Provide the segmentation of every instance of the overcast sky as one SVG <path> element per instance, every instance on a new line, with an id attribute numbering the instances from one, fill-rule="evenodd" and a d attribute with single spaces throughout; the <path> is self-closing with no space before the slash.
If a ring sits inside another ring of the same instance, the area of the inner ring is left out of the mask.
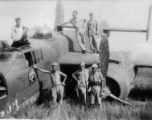
<path id="1" fill-rule="evenodd" d="M 110 27 L 126 28 L 145 29 L 147 28 L 147 24 L 149 8 L 151 1 L 149 0 L 100 0 L 82 1 L 78 0 L 80 1 L 63 1 L 64 8 L 65 14 L 64 12 L 65 20 L 65 21 L 70 20 L 71 16 L 73 10 L 77 10 L 79 18 L 84 18 L 89 19 L 87 15 L 91 12 L 95 14 L 95 18 L 100 22 L 101 21 L 107 21 Z M 21 17 L 23 25 L 28 27 L 30 28 L 34 26 L 42 26 L 46 24 L 50 27 L 54 28 L 55 15 L 56 1 L 0 1 L 0 39 L 5 40 L 10 39 L 10 35 L 12 26 L 16 24 L 15 23 L 14 19 L 17 17 Z M 141 42 L 139 43 L 145 42 L 146 38 L 146 34 L 142 33 L 112 33 L 110 37 L 110 42 L 115 45 L 119 43 L 121 44 L 122 48 L 128 48 L 129 45 L 133 49 L 135 44 Z"/>

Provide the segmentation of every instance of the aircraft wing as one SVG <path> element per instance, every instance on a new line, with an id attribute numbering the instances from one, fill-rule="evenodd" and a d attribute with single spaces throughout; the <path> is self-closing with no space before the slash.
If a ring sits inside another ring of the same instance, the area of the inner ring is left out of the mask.
<path id="1" fill-rule="evenodd" d="M 98 62 L 99 64 L 99 54 L 92 54 L 88 53 L 84 54 L 76 52 L 68 52 L 66 53 L 61 55 L 60 62 L 60 64 L 78 64 L 83 61 L 87 64 L 91 64 L 95 62 Z"/>
<path id="2" fill-rule="evenodd" d="M 112 31 L 125 32 L 147 32 L 147 30 L 139 29 L 133 29 L 119 28 L 103 28 L 104 31 Z M 69 28 L 75 28 L 73 26 L 67 25 L 59 25 L 56 27 Z"/>
<path id="3" fill-rule="evenodd" d="M 75 28 L 71 25 L 57 25 L 57 27 L 68 28 Z"/>
<path id="4" fill-rule="evenodd" d="M 137 29 L 128 29 L 124 28 L 126 29 L 118 28 L 104 28 L 103 31 L 110 31 L 123 32 L 145 32 L 146 34 L 147 30 Z"/>

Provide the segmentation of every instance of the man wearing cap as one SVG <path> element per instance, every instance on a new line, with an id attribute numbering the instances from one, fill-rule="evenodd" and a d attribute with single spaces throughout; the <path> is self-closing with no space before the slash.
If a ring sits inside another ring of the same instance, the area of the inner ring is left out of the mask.
<path id="1" fill-rule="evenodd" d="M 52 78 L 52 96 L 53 102 L 56 106 L 57 100 L 58 99 L 59 99 L 59 103 L 62 104 L 64 92 L 64 87 L 67 76 L 67 75 L 62 72 L 58 70 L 58 64 L 57 63 L 53 63 L 52 66 L 51 76 Z M 61 82 L 61 76 L 64 76 L 64 78 L 63 82 Z"/>
<path id="2" fill-rule="evenodd" d="M 61 25 L 64 25 L 70 23 L 72 24 L 75 29 L 76 37 L 79 45 L 82 50 L 82 53 L 85 54 L 86 52 L 86 48 L 84 42 L 84 28 L 83 28 L 86 21 L 86 19 L 84 19 L 78 20 L 77 16 L 78 12 L 77 11 L 73 11 L 73 18 L 69 20 L 71 21 L 67 22 L 66 22 Z"/>
<path id="3" fill-rule="evenodd" d="M 87 69 L 85 69 L 85 62 L 81 62 L 80 65 L 80 70 L 78 70 L 72 74 L 72 76 L 77 82 L 76 89 L 75 87 L 77 95 L 79 99 L 81 99 L 83 104 L 86 104 L 86 95 L 88 83 L 87 84 L 89 75 L 89 70 Z"/>
<path id="4" fill-rule="evenodd" d="M 93 64 L 92 67 L 92 71 L 89 76 L 88 83 L 89 81 L 88 90 L 90 86 L 91 88 L 91 103 L 92 107 L 94 107 L 96 99 L 97 99 L 98 108 L 99 106 L 100 108 L 101 100 L 100 94 L 101 90 L 101 86 L 103 80 L 104 81 L 103 75 L 99 72 L 97 72 L 97 68 L 98 68 L 97 64 Z"/>
<path id="5" fill-rule="evenodd" d="M 16 25 L 12 27 L 11 36 L 12 40 L 10 41 L 9 39 L 8 44 L 9 44 L 13 47 L 20 47 L 20 46 L 24 40 L 25 39 L 27 39 L 27 34 L 26 36 L 27 30 L 27 28 L 21 25 L 21 18 L 17 18 L 15 19 Z"/>
<path id="6" fill-rule="evenodd" d="M 97 53 L 98 52 L 97 39 L 97 35 L 99 34 L 98 29 L 98 24 L 96 20 L 94 18 L 94 14 L 92 13 L 89 14 L 90 18 L 90 19 L 87 23 L 87 34 L 89 38 L 90 43 L 90 47 L 93 53 Z"/>

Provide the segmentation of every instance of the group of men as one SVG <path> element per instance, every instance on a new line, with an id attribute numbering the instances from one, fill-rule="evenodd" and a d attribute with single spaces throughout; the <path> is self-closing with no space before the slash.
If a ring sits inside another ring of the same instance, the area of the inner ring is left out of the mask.
<path id="1" fill-rule="evenodd" d="M 100 72 L 97 72 L 98 66 L 97 64 L 94 64 L 88 69 L 85 68 L 85 62 L 81 62 L 80 65 L 80 69 L 73 73 L 72 76 L 77 82 L 76 86 L 76 90 L 75 88 L 78 98 L 84 103 L 82 104 L 86 104 L 87 100 L 87 94 L 89 90 L 90 87 L 91 89 L 91 96 L 90 103 L 94 108 L 94 105 L 98 105 L 98 107 L 100 107 L 101 101 L 101 95 L 100 97 L 101 91 L 102 86 L 101 88 L 102 83 L 105 79 L 104 78 Z M 62 72 L 58 70 L 58 65 L 57 63 L 53 63 L 52 67 L 51 76 L 52 86 L 51 91 L 53 104 L 56 105 L 57 105 L 57 99 L 59 100 L 59 104 L 62 104 L 64 93 L 64 87 L 67 76 L 67 75 Z M 64 76 L 64 78 L 63 82 L 61 82 L 61 76 Z M 97 104 L 96 102 L 97 100 Z"/>
<path id="2" fill-rule="evenodd" d="M 91 105 L 95 105 L 96 104 L 95 102 L 97 98 L 97 103 L 100 108 L 101 100 L 101 96 L 100 98 L 101 90 L 101 85 L 104 80 L 105 80 L 102 74 L 98 72 L 97 71 L 98 65 L 96 64 L 94 64 L 88 69 L 85 68 L 85 62 L 81 62 L 80 65 L 80 69 L 73 73 L 72 76 L 77 82 L 76 88 L 75 88 L 78 98 L 82 97 L 81 98 L 82 101 L 85 105 L 87 100 L 87 94 L 90 87 L 91 89 L 91 99 L 90 101 Z M 53 87 L 51 88 L 52 98 L 54 104 L 57 104 L 57 99 L 59 99 L 59 103 L 62 104 L 64 92 L 64 87 L 67 76 L 67 75 L 62 72 L 58 70 L 58 66 L 59 67 L 57 63 L 52 63 L 51 79 Z M 11 35 L 12 39 L 12 41 L 9 41 L 12 48 L 13 47 L 18 47 L 26 40 L 27 40 L 26 36 L 27 28 L 21 25 L 21 20 L 20 18 L 15 18 L 16 24 L 17 25 L 13 26 Z M 69 22 L 63 23 L 63 25 L 69 23 L 70 23 L 74 26 L 76 34 L 77 39 L 80 46 L 82 50 L 82 53 L 85 54 L 86 52 L 86 48 L 84 42 L 84 29 L 83 27 L 86 21 L 85 19 L 81 20 L 78 20 L 77 15 L 78 14 L 77 11 L 74 11 L 73 13 L 73 17 Z M 91 12 L 90 14 L 90 19 L 87 24 L 87 34 L 89 38 L 90 42 L 90 46 L 93 53 L 97 53 L 98 51 L 97 39 L 97 35 L 99 35 L 98 26 L 97 22 L 94 18 L 94 16 Z M 64 78 L 63 82 L 61 82 L 61 76 L 64 76 Z M 49 71 L 41 70 L 39 68 L 39 70 L 44 72 L 48 72 Z M 82 25 L 81 23 L 82 21 Z"/>
<path id="3" fill-rule="evenodd" d="M 71 23 L 75 29 L 75 32 L 77 40 L 79 45 L 82 50 L 82 52 L 84 55 L 87 51 L 84 43 L 85 39 L 85 30 L 84 26 L 86 21 L 86 19 L 79 20 L 77 16 L 78 14 L 78 12 L 77 11 L 73 11 L 73 18 L 69 21 L 62 24 L 60 25 L 65 25 Z M 98 24 L 96 20 L 94 19 L 94 15 L 95 14 L 91 13 L 88 15 L 90 16 L 90 20 L 87 23 L 87 27 L 86 34 L 88 35 L 90 44 L 90 47 L 93 53 L 98 53 L 99 49 L 99 45 L 98 41 L 99 33 Z"/>
<path id="4" fill-rule="evenodd" d="M 27 34 L 27 27 L 22 26 L 21 22 L 21 18 L 16 18 L 15 21 L 16 23 L 17 24 L 12 27 L 11 38 L 13 38 L 9 40 L 8 43 L 11 47 L 18 47 L 22 46 L 27 39 L 26 32 Z M 78 12 L 77 11 L 73 11 L 73 18 L 69 21 L 62 24 L 63 25 L 70 23 L 72 24 L 75 29 L 75 32 L 77 40 L 79 45 L 82 50 L 82 53 L 85 54 L 87 52 L 86 47 L 84 43 L 85 39 L 85 30 L 84 26 L 86 21 L 86 19 L 79 20 L 77 16 Z M 90 20 L 87 23 L 87 29 L 86 34 L 88 35 L 90 43 L 90 47 L 92 51 L 92 53 L 98 53 L 99 49 L 98 37 L 99 35 L 98 24 L 96 20 L 94 19 L 94 15 L 95 14 L 91 13 L 88 15 L 90 16 Z"/>

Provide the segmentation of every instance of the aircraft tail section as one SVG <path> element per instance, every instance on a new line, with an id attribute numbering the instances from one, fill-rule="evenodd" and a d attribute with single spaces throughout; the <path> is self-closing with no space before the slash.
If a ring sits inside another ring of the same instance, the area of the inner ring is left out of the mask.
<path id="1" fill-rule="evenodd" d="M 152 12 L 152 5 L 151 3 L 149 10 L 149 14 L 148 18 L 147 29 L 146 39 L 148 42 L 150 35 L 150 30 L 152 25 L 151 24 L 151 18 L 152 14 L 151 16 Z"/>
<path id="2" fill-rule="evenodd" d="M 57 1 L 56 10 L 55 23 L 54 27 L 56 28 L 56 26 L 62 24 L 64 21 L 64 9 L 63 4 L 61 0 L 59 0 Z"/>
<path id="3" fill-rule="evenodd" d="M 111 28 L 105 27 L 101 28 L 104 30 L 102 31 L 106 33 L 109 32 L 113 31 L 116 32 L 137 32 L 146 33 L 146 40 L 148 41 L 150 38 L 150 31 L 152 26 L 151 23 L 152 25 L 151 20 L 151 18 L 152 14 L 151 16 L 152 12 L 152 5 L 150 5 L 148 19 L 147 25 L 147 29 L 132 29 L 118 28 Z M 100 24 L 102 24 L 101 22 Z"/>

